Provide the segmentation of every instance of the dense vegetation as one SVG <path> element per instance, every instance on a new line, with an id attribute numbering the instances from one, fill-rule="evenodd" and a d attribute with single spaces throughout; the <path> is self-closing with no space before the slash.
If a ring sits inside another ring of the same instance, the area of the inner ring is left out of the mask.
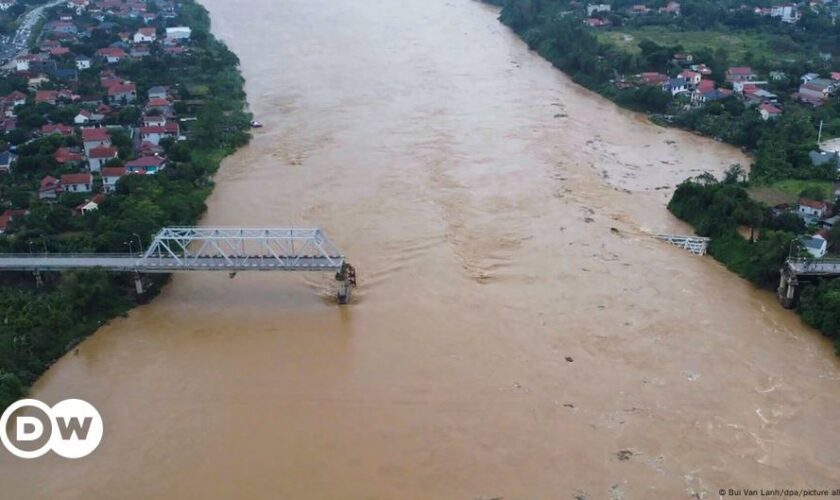
<path id="1" fill-rule="evenodd" d="M 518 33 L 529 46 L 581 84 L 629 108 L 668 116 L 670 122 L 754 151 L 757 157 L 751 173 L 753 180 L 766 181 L 789 178 L 812 179 L 833 179 L 836 175 L 835 168 L 812 166 L 806 153 L 816 146 L 818 124 L 824 121 L 824 135 L 828 137 L 840 135 L 840 103 L 836 99 L 816 110 L 803 106 L 788 97 L 798 89 L 800 75 L 809 72 L 825 74 L 832 69 L 831 61 L 818 56 L 818 50 L 840 54 L 840 25 L 831 25 L 828 16 L 805 12 L 799 24 L 789 25 L 740 7 L 743 2 L 682 2 L 682 15 L 677 17 L 660 15 L 641 16 L 629 19 L 610 13 L 596 13 L 613 21 L 613 25 L 664 26 L 678 34 L 681 29 L 706 30 L 709 46 L 692 48 L 693 59 L 714 69 L 710 78 L 723 85 L 724 72 L 730 65 L 749 64 L 762 74 L 778 70 L 784 77 L 770 82 L 768 89 L 778 94 L 783 101 L 785 112 L 778 120 L 762 121 L 755 107 L 746 106 L 734 96 L 704 106 L 692 107 L 680 96 L 673 97 L 656 86 L 631 86 L 622 89 L 616 82 L 633 75 L 645 72 L 661 72 L 674 75 L 679 69 L 672 62 L 673 55 L 686 49 L 680 44 L 669 45 L 646 39 L 639 40 L 633 51 L 615 43 L 601 31 L 585 26 L 579 4 L 563 0 L 498 0 L 492 3 L 504 5 L 499 19 Z M 714 39 L 732 33 L 732 37 L 759 34 L 771 41 L 788 40 L 801 49 L 797 58 L 772 58 L 772 49 L 766 54 L 745 53 L 736 57 L 724 48 L 711 46 Z M 614 11 L 637 2 L 612 2 Z M 767 2 L 746 2 L 746 5 L 763 5 Z"/>
<path id="2" fill-rule="evenodd" d="M 156 175 L 134 175 L 123 178 L 97 211 L 80 216 L 71 209 L 83 200 L 77 194 L 64 194 L 57 203 L 45 203 L 31 196 L 40 178 L 61 168 L 52 157 L 58 146 L 79 146 L 79 137 L 51 136 L 28 142 L 33 131 L 47 121 L 70 123 L 78 108 L 29 103 L 19 109 L 19 129 L 7 135 L 6 140 L 17 145 L 20 157 L 13 174 L 1 177 L 0 196 L 12 206 L 29 209 L 29 215 L 14 219 L 11 233 L 0 240 L 0 252 L 124 252 L 133 247 L 135 251 L 164 225 L 192 225 L 206 209 L 204 201 L 212 188 L 211 177 L 224 157 L 247 142 L 250 116 L 245 112 L 245 96 L 236 56 L 210 34 L 208 12 L 191 0 L 181 1 L 177 22 L 193 29 L 190 51 L 177 57 L 158 52 L 139 60 L 124 60 L 115 67 L 120 76 L 136 82 L 140 95 L 153 85 L 165 85 L 177 90 L 180 100 L 175 103 L 178 116 L 195 116 L 183 132 L 188 140 L 162 142 L 170 164 Z M 129 276 L 106 275 L 97 271 L 45 276 L 46 287 L 36 288 L 31 274 L 5 275 L 0 283 L 0 409 L 19 398 L 46 368 L 109 318 L 127 311 L 136 301 Z M 72 50 L 87 55 L 114 40 L 97 40 L 94 36 Z M 114 122 L 134 123 L 139 116 L 139 110 L 126 106 Z M 80 87 L 95 86 L 97 72 L 82 72 Z M 126 137 L 113 133 L 113 143 L 122 150 L 131 146 Z M 22 84 L 11 77 L 0 83 L 0 90 L 9 91 Z"/>
<path id="3" fill-rule="evenodd" d="M 778 285 L 780 268 L 790 252 L 797 252 L 797 236 L 807 231 L 805 225 L 799 217 L 790 213 L 775 213 L 748 197 L 745 184 L 737 181 L 737 175 L 728 175 L 724 182 L 718 182 L 709 176 L 688 180 L 678 187 L 668 207 L 676 216 L 692 224 L 699 235 L 712 237 L 708 252 L 731 270 L 760 287 L 772 290 Z M 840 355 L 840 280 L 822 280 L 805 283 L 799 301 L 799 311 L 806 323 L 820 330 L 827 336 L 834 339 L 837 350 Z M 829 239 L 835 243 L 840 242 L 840 228 L 834 228 Z"/>

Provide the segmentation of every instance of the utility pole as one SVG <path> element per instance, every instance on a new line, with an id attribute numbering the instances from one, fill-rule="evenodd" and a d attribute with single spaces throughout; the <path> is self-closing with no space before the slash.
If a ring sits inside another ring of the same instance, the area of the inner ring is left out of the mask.
<path id="1" fill-rule="evenodd" d="M 821 150 L 821 138 L 823 127 L 823 120 L 821 120 L 819 128 L 818 137 L 818 146 Z"/>

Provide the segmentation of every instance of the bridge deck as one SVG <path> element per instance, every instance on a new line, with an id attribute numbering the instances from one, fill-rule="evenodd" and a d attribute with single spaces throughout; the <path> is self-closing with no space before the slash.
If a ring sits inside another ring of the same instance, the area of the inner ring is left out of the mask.
<path id="1" fill-rule="evenodd" d="M 61 271 L 75 269 L 98 269 L 121 272 L 160 273 L 169 273 L 183 271 L 223 271 L 228 272 L 251 271 L 340 271 L 344 262 L 344 257 L 297 256 L 287 257 L 280 256 L 216 257 L 207 256 L 186 258 L 158 257 L 145 258 L 141 256 L 96 254 L 78 255 L 11 255 L 7 254 L 0 257 L 0 271 Z"/>
<path id="2" fill-rule="evenodd" d="M 825 276 L 840 275 L 840 259 L 799 260 L 793 259 L 789 259 L 787 265 L 791 271 L 798 276 Z"/>

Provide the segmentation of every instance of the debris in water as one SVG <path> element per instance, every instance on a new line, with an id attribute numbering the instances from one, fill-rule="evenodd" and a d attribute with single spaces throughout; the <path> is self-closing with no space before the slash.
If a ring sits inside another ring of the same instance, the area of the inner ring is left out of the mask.
<path id="1" fill-rule="evenodd" d="M 565 360 L 568 362 L 573 362 L 574 360 L 571 356 L 567 356 L 566 358 L 565 356 Z"/>
<path id="2" fill-rule="evenodd" d="M 633 452 L 625 449 L 626 450 L 621 450 L 616 454 L 618 458 L 619 461 L 626 461 L 630 459 L 633 455 Z"/>

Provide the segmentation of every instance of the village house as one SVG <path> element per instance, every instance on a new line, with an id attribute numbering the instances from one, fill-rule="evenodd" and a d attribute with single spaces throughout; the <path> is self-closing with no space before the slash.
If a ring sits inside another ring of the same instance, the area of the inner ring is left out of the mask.
<path id="1" fill-rule="evenodd" d="M 58 91 L 54 90 L 40 90 L 36 92 L 35 99 L 35 103 L 41 103 L 56 104 L 58 99 Z"/>
<path id="2" fill-rule="evenodd" d="M 782 113 L 781 109 L 768 102 L 766 102 L 759 105 L 759 112 L 761 117 L 764 121 L 780 116 Z"/>
<path id="3" fill-rule="evenodd" d="M 44 199 L 51 200 L 56 199 L 63 191 L 60 181 L 54 177 L 50 176 L 47 176 L 41 179 L 39 187 L 39 199 L 44 200 Z"/>
<path id="4" fill-rule="evenodd" d="M 90 151 L 94 148 L 103 146 L 108 147 L 112 146 L 110 136 L 106 128 L 82 128 L 82 138 L 86 155 L 90 156 Z"/>
<path id="5" fill-rule="evenodd" d="M 167 119 L 162 115 L 144 115 L 142 119 L 144 127 L 162 127 L 166 125 Z"/>
<path id="6" fill-rule="evenodd" d="M 133 47 L 130 52 L 130 56 L 135 59 L 151 56 L 151 47 L 147 44 L 140 44 Z"/>
<path id="7" fill-rule="evenodd" d="M 797 6 L 793 4 L 788 4 L 784 5 L 773 6 L 770 11 L 770 17 L 775 17 L 780 18 L 782 22 L 792 24 L 797 22 L 800 20 L 801 16 Z"/>
<path id="8" fill-rule="evenodd" d="M 86 110 L 81 110 L 74 118 L 74 123 L 77 125 L 83 125 L 92 124 L 98 123 L 105 119 L 105 115 L 96 113 Z"/>
<path id="9" fill-rule="evenodd" d="M 809 82 L 818 78 L 819 78 L 819 74 L 811 72 L 812 73 L 807 73 L 801 76 L 800 79 L 801 84 L 805 84 Z"/>
<path id="10" fill-rule="evenodd" d="M 96 55 L 103 59 L 110 64 L 115 64 L 119 62 L 127 56 L 124 50 L 118 47 L 109 47 L 96 50 Z"/>
<path id="11" fill-rule="evenodd" d="M 106 198 L 104 194 L 100 193 L 94 195 L 91 199 L 84 202 L 75 207 L 75 210 L 79 213 L 83 215 L 98 210 L 99 206 L 104 202 Z"/>
<path id="12" fill-rule="evenodd" d="M 151 100 L 152 99 L 169 99 L 169 92 L 167 87 L 163 86 L 153 86 L 148 90 L 147 94 L 147 98 Z"/>
<path id="13" fill-rule="evenodd" d="M 0 172 L 5 173 L 12 173 L 12 166 L 16 158 L 15 154 L 10 151 L 6 151 L 0 154 Z"/>
<path id="14" fill-rule="evenodd" d="M 798 240 L 804 249 L 814 258 L 820 258 L 824 257 L 827 251 L 827 241 L 820 233 L 812 236 L 800 236 Z"/>
<path id="15" fill-rule="evenodd" d="M 688 91 L 688 83 L 683 77 L 677 77 L 668 79 L 663 85 L 663 91 L 670 93 L 673 97 L 681 93 Z"/>
<path id="16" fill-rule="evenodd" d="M 169 100 L 158 98 L 148 100 L 145 110 L 148 114 L 154 112 L 166 116 L 170 116 L 172 113 L 172 106 Z"/>
<path id="17" fill-rule="evenodd" d="M 88 155 L 88 160 L 89 170 L 92 172 L 99 172 L 106 163 L 110 161 L 118 158 L 118 150 L 115 148 L 107 146 L 100 146 L 91 149 Z"/>
<path id="18" fill-rule="evenodd" d="M 136 101 L 137 95 L 136 85 L 133 83 L 127 82 L 112 85 L 107 88 L 108 97 L 111 104 L 121 104 L 123 105 L 132 103 Z"/>
<path id="19" fill-rule="evenodd" d="M 698 72 L 687 70 L 683 70 L 678 76 L 686 80 L 688 86 L 692 89 L 696 87 L 700 82 L 703 76 Z"/>
<path id="20" fill-rule="evenodd" d="M 819 201 L 806 198 L 800 198 L 797 207 L 797 212 L 800 217 L 804 219 L 806 223 L 812 223 L 823 218 L 828 214 L 829 208 L 828 204 L 823 201 Z"/>
<path id="21" fill-rule="evenodd" d="M 166 159 L 158 156 L 144 156 L 126 163 L 125 167 L 129 173 L 136 173 L 152 175 L 162 170 L 166 167 Z"/>
<path id="22" fill-rule="evenodd" d="M 814 105 L 820 105 L 824 103 L 835 90 L 835 82 L 827 79 L 815 78 L 817 79 L 812 79 L 801 85 L 799 88 L 798 96 L 801 101 Z"/>
<path id="23" fill-rule="evenodd" d="M 18 106 L 26 105 L 27 95 L 19 91 L 14 91 L 2 99 L 2 103 L 6 108 L 5 115 L 9 117 L 15 117 L 14 108 Z"/>
<path id="24" fill-rule="evenodd" d="M 608 27 L 612 25 L 610 21 L 606 19 L 593 18 L 589 18 L 583 21 L 587 26 L 595 28 Z"/>
<path id="25" fill-rule="evenodd" d="M 753 81 L 756 77 L 755 73 L 752 71 L 751 67 L 731 67 L 725 71 L 725 77 L 726 81 L 732 83 L 748 81 Z"/>
<path id="26" fill-rule="evenodd" d="M 166 39 L 176 41 L 181 40 L 189 40 L 191 36 L 191 28 L 183 26 L 179 26 L 177 27 L 172 27 L 166 28 Z M 610 7 L 607 5 L 608 9 Z"/>
<path id="27" fill-rule="evenodd" d="M 54 158 L 56 162 L 62 165 L 70 165 L 82 163 L 84 160 L 84 156 L 79 152 L 65 147 L 61 147 L 54 153 Z"/>
<path id="28" fill-rule="evenodd" d="M 817 151 L 813 150 L 809 152 L 809 158 L 814 166 L 822 166 L 830 163 L 836 168 L 840 169 L 840 156 L 837 152 Z"/>
<path id="29" fill-rule="evenodd" d="M 646 15 L 650 13 L 651 9 L 646 6 L 647 5 L 641 4 L 633 4 L 628 12 L 632 15 Z"/>
<path id="30" fill-rule="evenodd" d="M 612 7 L 608 4 L 588 4 L 586 10 L 587 8 L 587 16 L 592 17 L 593 13 L 600 12 L 610 12 Z"/>
<path id="31" fill-rule="evenodd" d="M 47 136 L 51 135 L 56 134 L 66 137 L 73 135 L 75 131 L 73 127 L 67 125 L 61 124 L 46 124 L 41 127 L 40 131 L 43 136 Z"/>
<path id="32" fill-rule="evenodd" d="M 152 43 L 156 41 L 157 37 L 156 28 L 150 27 L 142 27 L 134 34 L 133 39 L 134 43 Z"/>
<path id="33" fill-rule="evenodd" d="M 61 175 L 60 184 L 64 192 L 73 193 L 83 193 L 92 192 L 93 186 L 93 178 L 92 174 L 88 172 L 77 173 Z"/>
<path id="34" fill-rule="evenodd" d="M 666 75 L 661 73 L 655 72 L 645 72 L 638 75 L 640 80 L 643 84 L 652 85 L 658 85 L 660 86 L 666 83 L 670 78 Z"/>
<path id="35" fill-rule="evenodd" d="M 8 231 L 10 224 L 15 218 L 22 217 L 29 214 L 29 211 L 24 209 L 7 209 L 0 216 L 0 234 L 4 234 Z"/>
<path id="36" fill-rule="evenodd" d="M 672 60 L 673 63 L 682 66 L 690 64 L 693 62 L 693 55 L 689 53 L 678 52 L 673 55 Z"/>
<path id="37" fill-rule="evenodd" d="M 666 14 L 671 14 L 677 16 L 679 16 L 681 12 L 681 5 L 677 2 L 673 1 L 669 1 L 665 7 L 659 8 L 659 13 Z"/>
<path id="38" fill-rule="evenodd" d="M 80 56 L 75 59 L 76 68 L 80 71 L 90 69 L 92 65 L 91 59 L 86 56 Z"/>
<path id="39" fill-rule="evenodd" d="M 116 189 L 116 184 L 119 179 L 129 174 L 125 167 L 103 167 L 101 171 L 102 187 L 103 192 L 108 193 L 114 192 Z"/>

